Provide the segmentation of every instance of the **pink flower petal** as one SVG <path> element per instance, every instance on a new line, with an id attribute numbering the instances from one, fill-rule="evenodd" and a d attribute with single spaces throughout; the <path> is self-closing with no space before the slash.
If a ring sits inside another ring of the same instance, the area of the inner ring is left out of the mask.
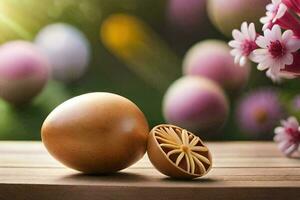
<path id="1" fill-rule="evenodd" d="M 271 25 L 271 23 L 265 23 L 263 26 L 262 30 L 264 31 L 268 29 L 269 29 L 269 28 Z"/>
<path id="2" fill-rule="evenodd" d="M 282 79 L 281 73 L 276 74 L 272 74 L 271 70 L 270 69 L 266 71 L 266 76 L 271 79 L 274 83 L 279 83 L 283 80 Z"/>
<path id="3" fill-rule="evenodd" d="M 241 42 L 234 40 L 232 40 L 227 44 L 233 48 L 240 48 L 241 44 Z"/>
<path id="4" fill-rule="evenodd" d="M 293 79 L 297 77 L 294 73 L 284 71 L 280 71 L 280 77 L 286 79 Z"/>
<path id="5" fill-rule="evenodd" d="M 284 15 L 287 10 L 286 4 L 285 6 L 283 3 L 280 3 L 279 7 L 275 16 L 272 22 L 274 23 L 277 19 L 279 19 Z"/>
<path id="6" fill-rule="evenodd" d="M 276 134 L 280 134 L 284 133 L 285 129 L 282 127 L 276 127 L 274 130 L 275 135 Z"/>
<path id="7" fill-rule="evenodd" d="M 252 61 L 254 56 L 253 52 L 251 52 L 248 56 L 248 58 Z"/>
<path id="8" fill-rule="evenodd" d="M 269 68 L 269 66 L 268 66 L 263 63 L 259 63 L 257 67 L 258 70 L 263 71 Z"/>
<path id="9" fill-rule="evenodd" d="M 266 6 L 266 10 L 269 11 L 273 11 L 273 7 L 274 7 L 272 3 L 271 3 L 267 5 Z"/>
<path id="10" fill-rule="evenodd" d="M 255 41 L 257 33 L 256 32 L 254 23 L 250 23 L 249 28 L 249 36 L 251 40 Z"/>
<path id="11" fill-rule="evenodd" d="M 295 129 L 297 129 L 299 127 L 299 123 L 297 119 L 295 118 L 297 117 L 289 117 L 287 121 L 287 123 Z"/>
<path id="12" fill-rule="evenodd" d="M 253 51 L 252 61 L 257 63 L 261 62 L 265 60 L 267 55 L 268 55 L 268 50 L 266 49 L 257 49 Z"/>
<path id="13" fill-rule="evenodd" d="M 248 26 L 247 22 L 243 22 L 241 26 L 241 31 L 243 35 L 244 35 L 246 39 L 250 39 L 250 37 L 248 33 Z"/>
<path id="14" fill-rule="evenodd" d="M 284 152 L 287 156 L 290 156 L 294 151 L 298 149 L 299 145 L 295 144 L 292 144 L 292 145 L 285 149 Z"/>
<path id="15" fill-rule="evenodd" d="M 282 69 L 285 68 L 285 65 L 291 65 L 293 62 L 293 55 L 289 53 L 290 54 L 287 54 L 283 57 L 282 57 L 281 61 Z"/>
<path id="16" fill-rule="evenodd" d="M 276 76 L 276 75 L 280 73 L 280 70 L 282 66 L 281 63 L 273 63 L 272 67 L 270 67 L 270 72 Z"/>
<path id="17" fill-rule="evenodd" d="M 274 137 L 274 141 L 277 142 L 283 142 L 288 140 L 289 138 L 285 135 L 287 134 L 284 133 L 280 134 L 276 134 Z"/>
<path id="18" fill-rule="evenodd" d="M 279 150 L 283 152 L 284 154 L 285 152 L 285 150 L 289 148 L 291 144 L 289 141 L 283 141 L 279 143 L 278 146 Z"/>
<path id="19" fill-rule="evenodd" d="M 256 40 L 256 44 L 260 47 L 263 48 L 267 48 L 267 47 L 269 43 L 263 36 L 259 36 Z"/>
<path id="20" fill-rule="evenodd" d="M 230 52 L 230 53 L 232 56 L 241 55 L 241 51 L 237 49 L 232 49 Z"/>
<path id="21" fill-rule="evenodd" d="M 300 40 L 295 38 L 292 38 L 286 41 L 286 46 L 289 52 L 294 52 L 300 49 Z"/>
<path id="22" fill-rule="evenodd" d="M 271 32 L 272 40 L 275 40 L 273 41 L 277 40 L 282 41 L 282 37 L 281 34 L 282 36 L 281 29 L 278 25 L 274 25 Z"/>
<path id="23" fill-rule="evenodd" d="M 241 56 L 242 55 L 236 55 L 234 59 L 234 63 L 237 64 L 239 63 Z"/>
<path id="24" fill-rule="evenodd" d="M 285 42 L 286 42 L 292 38 L 293 34 L 294 33 L 290 30 L 285 31 L 282 35 L 282 41 Z"/>
<path id="25" fill-rule="evenodd" d="M 243 55 L 240 59 L 240 63 L 239 61 L 240 66 L 245 66 L 245 65 L 247 62 L 247 58 L 244 56 Z"/>
<path id="26" fill-rule="evenodd" d="M 232 31 L 232 35 L 235 40 L 239 41 L 243 41 L 245 39 L 242 33 L 236 29 Z"/>
<path id="27" fill-rule="evenodd" d="M 281 3 L 281 0 L 272 0 L 272 4 L 278 5 L 277 4 Z"/>
<path id="28" fill-rule="evenodd" d="M 260 18 L 260 22 L 263 24 L 265 24 L 271 21 L 270 17 L 269 16 L 265 16 Z"/>

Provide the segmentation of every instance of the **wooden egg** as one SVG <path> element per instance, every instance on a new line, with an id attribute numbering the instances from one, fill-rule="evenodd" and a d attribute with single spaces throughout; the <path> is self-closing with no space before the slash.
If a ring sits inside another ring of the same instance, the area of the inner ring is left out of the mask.
<path id="1" fill-rule="evenodd" d="M 150 160 L 157 170 L 166 175 L 175 178 L 186 179 L 200 177 L 204 175 L 209 172 L 212 166 L 212 159 L 211 154 L 209 150 L 203 143 L 200 138 L 188 131 L 179 127 L 173 125 L 163 124 L 155 127 L 151 130 L 148 140 L 147 151 Z"/>
<path id="2" fill-rule="evenodd" d="M 131 165 L 144 156 L 146 149 L 147 139 L 149 132 L 147 120 L 139 108 L 131 101 L 119 95 L 108 93 L 96 92 L 98 93 L 90 93 L 75 97 L 63 103 L 52 111 L 43 123 L 41 133 L 43 142 L 50 154 L 65 165 L 69 167 L 82 172 L 95 174 L 112 173 L 125 168 Z"/>

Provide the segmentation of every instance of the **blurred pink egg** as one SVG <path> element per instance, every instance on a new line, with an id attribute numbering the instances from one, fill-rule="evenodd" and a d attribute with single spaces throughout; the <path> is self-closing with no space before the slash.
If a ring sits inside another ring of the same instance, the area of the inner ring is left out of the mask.
<path id="1" fill-rule="evenodd" d="M 184 31 L 193 31 L 193 29 L 197 29 L 202 25 L 200 24 L 204 21 L 203 19 L 206 15 L 206 0 L 169 0 L 167 4 L 167 18 L 169 23 L 179 29 L 188 29 L 186 30 L 181 30 Z"/>
<path id="2" fill-rule="evenodd" d="M 227 118 L 229 110 L 229 107 L 227 99 L 222 89 L 214 82 L 206 78 L 195 77 L 191 76 L 186 76 L 177 80 L 170 86 L 165 95 L 163 101 L 163 112 L 165 119 L 168 123 L 174 124 L 195 132 L 202 135 L 202 134 L 207 135 L 207 133 L 215 132 L 223 125 Z"/>
<path id="3" fill-rule="evenodd" d="M 230 37 L 233 29 L 240 28 L 241 23 L 244 21 L 250 22 L 254 22 L 256 25 L 260 25 L 259 19 L 264 16 L 266 11 L 265 6 L 269 3 L 271 3 L 271 0 L 209 0 L 208 3 L 207 10 L 209 17 L 214 25 L 224 34 Z M 258 31 L 259 27 L 256 27 Z"/>
<path id="4" fill-rule="evenodd" d="M 230 49 L 226 43 L 222 41 L 214 40 L 208 40 L 195 44 L 186 54 L 184 58 L 183 65 L 183 74 L 188 75 L 202 76 L 213 80 L 217 82 L 224 89 L 231 92 L 240 91 L 247 82 L 250 74 L 250 65 L 248 62 L 245 66 L 241 67 L 235 64 L 233 58 L 230 54 Z"/>
<path id="5" fill-rule="evenodd" d="M 47 82 L 49 75 L 49 64 L 47 60 L 38 50 L 32 43 L 24 41 L 12 41 L 0 46 L 0 97 L 9 102 L 13 104 L 20 104 L 27 103 L 41 91 Z"/>

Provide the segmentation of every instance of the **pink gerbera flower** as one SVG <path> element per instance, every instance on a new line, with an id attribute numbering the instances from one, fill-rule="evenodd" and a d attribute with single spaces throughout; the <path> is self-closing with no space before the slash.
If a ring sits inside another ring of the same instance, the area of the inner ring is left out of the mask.
<path id="1" fill-rule="evenodd" d="M 293 37 L 293 32 L 290 30 L 285 31 L 282 35 L 279 25 L 275 25 L 272 29 L 268 29 L 264 31 L 264 36 L 259 36 L 256 41 L 256 43 L 260 48 L 253 51 L 253 56 L 252 54 L 251 60 L 258 63 L 257 70 L 264 70 L 268 69 L 269 76 L 276 77 L 280 76 L 280 71 L 285 68 L 286 65 L 291 65 L 293 62 L 293 55 L 292 53 L 297 51 L 300 47 L 300 40 Z"/>
<path id="2" fill-rule="evenodd" d="M 300 141 L 300 130 L 299 123 L 295 117 L 290 117 L 286 120 L 282 120 L 281 123 L 282 126 L 275 128 L 274 133 L 275 131 L 274 141 L 278 143 L 278 147 L 285 155 L 290 156 L 291 154 L 299 149 Z"/>
<path id="3" fill-rule="evenodd" d="M 251 57 L 252 55 L 252 51 L 257 48 L 257 46 L 255 42 L 257 36 L 254 24 L 250 22 L 249 27 L 247 23 L 248 22 L 243 22 L 241 26 L 241 31 L 237 30 L 238 29 L 233 30 L 232 35 L 234 39 L 229 42 L 229 46 L 233 48 L 230 53 L 234 56 L 234 59 L 235 63 L 239 63 L 241 65 L 239 66 L 244 66 L 246 64 L 247 58 Z"/>

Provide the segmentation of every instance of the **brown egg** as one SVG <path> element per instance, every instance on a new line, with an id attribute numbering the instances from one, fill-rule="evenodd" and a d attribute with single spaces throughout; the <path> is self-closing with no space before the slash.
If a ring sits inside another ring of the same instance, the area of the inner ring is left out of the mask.
<path id="1" fill-rule="evenodd" d="M 145 154 L 148 134 L 149 133 L 148 124 L 144 115 L 138 107 L 131 101 L 119 95 L 108 93 L 96 92 L 98 93 L 89 93 L 75 97 L 63 103 L 52 111 L 43 123 L 41 133 L 43 142 L 50 154 L 66 166 L 87 173 L 99 174 L 116 172 L 131 165 L 140 159 Z"/>
<path id="2" fill-rule="evenodd" d="M 154 127 L 151 131 L 148 140 L 147 153 L 152 164 L 162 173 L 168 176 L 175 178 L 179 178 L 184 179 L 200 177 L 206 174 L 211 169 L 212 165 L 212 159 L 211 154 L 209 150 L 203 143 L 200 138 L 188 131 L 179 127 L 173 125 L 164 124 Z"/>

